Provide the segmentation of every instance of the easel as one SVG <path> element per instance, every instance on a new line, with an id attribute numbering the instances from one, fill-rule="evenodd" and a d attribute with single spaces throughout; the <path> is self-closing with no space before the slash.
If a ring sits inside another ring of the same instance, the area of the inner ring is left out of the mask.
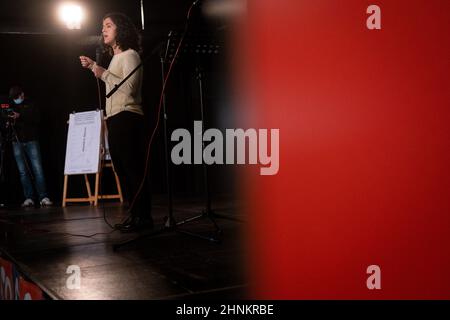
<path id="1" fill-rule="evenodd" d="M 101 171 L 105 168 L 111 168 L 115 177 L 117 192 L 116 194 L 99 195 L 100 173 L 95 173 L 95 181 L 94 194 L 92 194 L 91 187 L 88 177 L 88 174 L 84 174 L 85 186 L 86 184 L 87 197 L 75 198 L 67 198 L 68 185 L 68 181 L 69 175 L 65 175 L 64 180 L 63 198 L 62 203 L 62 207 L 66 207 L 66 203 L 87 202 L 91 205 L 98 206 L 98 200 L 109 199 L 119 199 L 120 203 L 123 203 L 123 196 L 119 178 L 115 171 L 111 160 L 103 160 L 102 162 Z"/>
<path id="2" fill-rule="evenodd" d="M 97 127 L 100 131 L 100 141 L 100 147 L 97 151 L 95 157 L 98 157 L 96 161 L 101 159 L 100 163 L 96 169 L 87 173 L 76 172 L 68 175 L 65 171 L 64 178 L 64 184 L 62 206 L 66 207 L 67 203 L 72 202 L 89 202 L 91 205 L 98 206 L 98 200 L 105 199 L 119 199 L 122 204 L 123 201 L 122 189 L 120 185 L 120 181 L 109 155 L 107 157 L 104 146 L 106 139 L 104 132 L 103 117 L 101 117 L 101 126 Z M 84 175 L 84 180 L 86 187 L 87 197 L 75 198 L 68 198 L 67 195 L 68 190 L 69 176 L 80 175 Z M 117 192 L 116 194 L 99 195 L 100 182 L 102 170 L 105 168 L 111 168 L 115 177 Z M 92 194 L 92 190 L 89 181 L 88 174 L 95 174 L 95 181 L 94 194 Z"/>

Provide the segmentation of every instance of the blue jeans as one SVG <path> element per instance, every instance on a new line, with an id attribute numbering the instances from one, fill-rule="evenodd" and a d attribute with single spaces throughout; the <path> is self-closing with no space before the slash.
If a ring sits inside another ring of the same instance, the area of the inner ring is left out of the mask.
<path id="1" fill-rule="evenodd" d="M 48 196 L 47 195 L 46 187 L 42 164 L 40 149 L 38 142 L 33 140 L 33 141 L 19 143 L 13 142 L 13 149 L 24 193 L 26 199 L 34 199 L 34 192 L 33 183 L 29 175 L 29 171 L 32 171 L 34 179 L 36 191 L 40 200 Z M 26 162 L 26 157 L 28 158 L 30 166 L 28 171 Z"/>

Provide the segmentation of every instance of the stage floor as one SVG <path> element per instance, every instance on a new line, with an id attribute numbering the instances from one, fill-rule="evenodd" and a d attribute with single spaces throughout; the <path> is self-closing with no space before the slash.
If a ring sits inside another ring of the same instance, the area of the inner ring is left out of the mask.
<path id="1" fill-rule="evenodd" d="M 120 222 L 126 216 L 126 210 L 120 205 L 109 203 L 99 207 L 85 206 L 70 206 L 66 208 L 57 207 L 37 209 L 0 209 L 0 250 L 16 261 L 22 271 L 53 297 L 59 299 L 196 299 L 235 299 L 245 298 L 246 284 L 244 275 L 245 249 L 243 238 L 243 223 L 224 219 L 215 220 L 223 231 L 222 240 L 219 244 L 196 238 L 177 232 L 167 232 L 142 240 L 135 244 L 113 251 L 113 244 L 136 237 L 137 233 L 123 234 L 117 231 L 107 234 L 100 234 L 90 237 L 77 236 L 98 233 L 107 233 L 111 231 L 103 217 L 105 208 L 107 218 L 112 224 Z M 204 206 L 201 202 L 193 199 L 188 199 L 175 203 L 174 218 L 178 221 L 198 214 Z M 207 218 L 181 226 L 180 229 L 210 235 L 214 234 L 215 228 Z M 213 209 L 224 216 L 240 218 L 237 207 L 229 200 L 221 200 L 214 203 Z M 70 275 L 66 271 L 70 265 L 79 266 L 81 271 L 81 289 L 67 289 L 66 282 Z M 162 226 L 167 212 L 164 199 L 156 200 L 153 211 L 156 228 Z"/>

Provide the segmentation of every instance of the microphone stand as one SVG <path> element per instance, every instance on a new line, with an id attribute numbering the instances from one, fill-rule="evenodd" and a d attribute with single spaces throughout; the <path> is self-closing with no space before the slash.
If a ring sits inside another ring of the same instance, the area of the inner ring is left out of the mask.
<path id="1" fill-rule="evenodd" d="M 147 237 L 156 235 L 165 232 L 174 230 L 176 228 L 177 224 L 173 215 L 173 195 L 172 180 L 169 160 L 168 131 L 168 126 L 167 124 L 168 120 L 165 91 L 162 94 L 162 109 L 164 137 L 165 172 L 166 182 L 168 195 L 168 216 L 165 217 L 165 222 L 162 228 L 145 235 Z M 169 31 L 168 38 L 164 57 L 160 54 L 161 72 L 162 86 L 164 86 L 165 76 L 166 76 L 165 69 L 165 65 L 172 35 L 172 31 Z M 126 80 L 130 78 L 144 63 L 140 63 L 135 69 L 133 69 L 127 77 L 113 88 L 106 96 L 107 98 L 113 95 Z M 121 243 L 113 244 L 113 250 L 115 251 L 121 247 L 141 240 L 144 236 L 139 236 L 135 238 Z"/>
<path id="2" fill-rule="evenodd" d="M 161 233 L 175 231 L 192 236 L 213 242 L 219 243 L 222 231 L 215 222 L 211 209 L 211 203 L 208 195 L 208 204 L 206 212 L 204 212 L 199 216 L 192 217 L 176 223 L 173 213 L 173 196 L 172 181 L 169 158 L 168 137 L 167 131 L 168 129 L 167 123 L 168 117 L 167 113 L 165 92 L 162 92 L 162 98 L 164 139 L 165 161 L 166 181 L 168 193 L 168 216 L 164 218 L 166 219 L 164 224 L 161 229 L 153 230 L 148 233 L 140 235 L 132 239 L 119 243 L 113 244 L 113 250 L 115 251 L 124 246 L 126 246 L 148 237 L 152 237 Z M 178 229 L 178 227 L 187 223 L 195 221 L 204 217 L 210 218 L 216 228 L 217 236 L 205 236 L 183 230 Z M 164 86 L 165 75 L 165 65 L 171 38 L 172 32 L 169 32 L 165 55 L 160 57 L 162 86 Z M 201 72 L 198 76 L 200 93 L 202 101 L 201 108 L 202 114 L 203 116 L 203 93 L 201 83 Z M 125 79 L 114 88 L 110 93 L 111 95 L 132 75 L 128 75 Z M 138 66 L 130 73 L 132 74 L 141 67 L 142 63 Z M 207 177 L 205 182 L 207 185 Z"/>
<path id="3" fill-rule="evenodd" d="M 165 227 L 168 228 L 174 227 L 176 224 L 173 214 L 173 197 L 172 180 L 169 159 L 168 134 L 168 125 L 167 127 L 168 118 L 166 104 L 166 100 L 165 91 L 162 94 L 163 119 L 164 141 L 166 181 L 168 196 L 168 216 L 165 222 Z M 168 39 L 165 53 L 164 57 L 160 56 L 161 70 L 161 75 L 162 85 L 164 85 L 165 77 L 165 63 L 167 56 L 171 38 L 172 32 L 171 30 L 168 35 Z"/>
<path id="4" fill-rule="evenodd" d="M 121 243 L 113 244 L 114 251 L 124 246 L 134 243 L 147 237 L 151 237 L 169 231 L 175 231 L 199 238 L 217 243 L 221 242 L 222 231 L 216 222 L 214 218 L 222 218 L 239 221 L 239 219 L 234 219 L 219 215 L 213 212 L 211 208 L 211 201 L 206 164 L 204 167 L 204 174 L 206 193 L 206 210 L 203 210 L 201 214 L 184 220 L 177 223 L 173 216 L 173 196 L 171 172 L 170 168 L 169 157 L 167 128 L 167 116 L 165 91 L 162 91 L 163 122 L 165 159 L 166 179 L 168 193 L 168 208 L 169 214 L 165 219 L 165 223 L 162 228 L 138 236 L 130 240 Z M 216 236 L 207 236 L 178 229 L 178 226 L 201 219 L 202 218 L 207 218 L 214 224 L 216 231 Z M 161 66 L 162 90 L 164 89 L 166 75 L 164 65 L 165 65 L 170 44 L 172 32 L 169 32 L 165 55 L 160 57 Z M 199 66 L 196 68 L 197 78 L 199 86 L 200 104 L 202 120 L 204 120 L 202 73 Z M 118 84 L 106 95 L 106 99 L 110 97 L 142 66 L 142 62 L 137 66 Z M 185 30 L 182 39 L 186 33 L 191 10 L 200 0 L 195 0 L 192 4 L 188 12 Z"/>
<path id="5" fill-rule="evenodd" d="M 110 98 L 127 80 L 143 66 L 143 62 L 142 62 L 132 70 L 121 82 L 115 85 L 114 86 L 114 87 L 110 92 L 106 94 L 106 98 Z"/>

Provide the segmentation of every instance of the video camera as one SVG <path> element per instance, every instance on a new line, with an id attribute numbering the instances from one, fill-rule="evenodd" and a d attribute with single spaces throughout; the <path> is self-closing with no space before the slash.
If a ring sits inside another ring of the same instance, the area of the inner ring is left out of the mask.
<path id="1" fill-rule="evenodd" d="M 12 115 L 13 112 L 12 107 L 11 99 L 7 97 L 3 96 L 0 96 L 0 114 L 1 118 L 7 118 Z"/>
<path id="2" fill-rule="evenodd" d="M 10 98 L 6 96 L 1 96 L 0 94 L 0 142 L 9 140 L 9 133 L 12 123 L 10 122 L 11 120 L 11 116 L 13 115 L 12 102 Z"/>

